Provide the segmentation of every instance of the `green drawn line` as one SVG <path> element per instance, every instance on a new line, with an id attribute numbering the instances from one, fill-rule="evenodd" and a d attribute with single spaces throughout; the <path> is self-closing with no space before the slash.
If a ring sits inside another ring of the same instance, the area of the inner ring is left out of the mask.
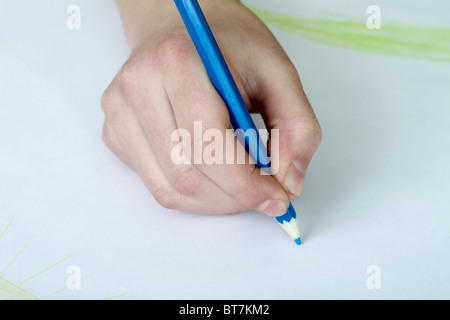
<path id="1" fill-rule="evenodd" d="M 250 9 L 265 22 L 278 28 L 283 31 L 314 41 L 338 47 L 386 55 L 441 62 L 450 63 L 450 28 L 445 28 L 395 24 L 396 23 L 382 23 L 380 30 L 369 30 L 366 25 L 366 17 L 359 19 L 343 17 L 339 20 L 335 20 L 320 18 L 316 19 L 271 12 L 254 8 Z"/>

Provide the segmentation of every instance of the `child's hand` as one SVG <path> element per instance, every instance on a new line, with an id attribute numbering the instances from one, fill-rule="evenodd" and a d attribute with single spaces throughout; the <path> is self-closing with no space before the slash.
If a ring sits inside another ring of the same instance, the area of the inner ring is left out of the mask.
<path id="1" fill-rule="evenodd" d="M 246 164 L 221 165 L 217 164 L 174 164 L 171 157 L 173 147 L 179 143 L 171 141 L 172 133 L 179 128 L 188 129 L 194 139 L 194 121 L 202 121 L 203 134 L 209 128 L 219 129 L 225 138 L 230 120 L 225 104 L 211 83 L 193 44 L 172 1 L 133 1 L 123 0 L 118 2 L 128 39 L 133 49 L 133 53 L 102 96 L 102 107 L 106 118 L 104 123 L 103 138 L 108 147 L 123 161 L 138 173 L 157 201 L 164 207 L 199 213 L 227 214 L 255 209 L 275 217 L 285 213 L 291 199 L 295 199 L 301 193 L 306 169 L 321 140 L 321 130 L 303 90 L 296 70 L 275 38 L 257 17 L 236 0 L 221 0 L 200 2 L 203 10 L 249 110 L 261 113 L 268 129 L 279 129 L 279 153 L 280 163 L 278 172 L 273 176 L 262 175 L 254 165 Z"/>

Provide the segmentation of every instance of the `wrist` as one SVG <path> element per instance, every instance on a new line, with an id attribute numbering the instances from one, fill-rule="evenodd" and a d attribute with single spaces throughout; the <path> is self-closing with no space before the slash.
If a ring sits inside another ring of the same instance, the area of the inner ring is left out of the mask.
<path id="1" fill-rule="evenodd" d="M 124 27 L 127 40 L 130 46 L 133 50 L 139 47 L 150 39 L 157 37 L 160 34 L 167 30 L 181 27 L 185 28 L 183 23 L 176 7 L 174 1 L 168 0 L 116 0 Z M 226 6 L 241 4 L 240 0 L 198 0 L 199 3 L 206 16 L 212 16 L 215 12 L 219 12 L 223 10 L 227 10 Z"/>

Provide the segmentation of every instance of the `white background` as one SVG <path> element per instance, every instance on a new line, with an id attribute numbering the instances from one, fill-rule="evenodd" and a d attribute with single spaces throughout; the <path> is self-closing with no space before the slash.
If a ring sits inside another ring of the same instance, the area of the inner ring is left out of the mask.
<path id="1" fill-rule="evenodd" d="M 115 4 L 110 0 L 44 1 L 0 0 L 0 233 L 11 223 L 0 240 L 0 275 L 17 285 L 81 248 L 79 252 L 23 284 L 23 288 L 39 298 L 60 299 L 100 299 L 122 295 L 128 299 L 383 299 L 450 298 L 450 81 L 450 64 L 382 56 L 326 46 L 273 30 L 299 70 L 304 86 L 323 128 L 324 140 L 310 167 L 303 195 L 295 202 L 303 243 L 297 247 L 272 218 L 253 212 L 231 216 L 205 216 L 167 210 L 159 207 L 138 177 L 117 159 L 103 144 L 100 137 L 103 118 L 99 103 L 100 96 L 129 54 Z M 446 24 L 450 7 L 445 1 L 388 1 L 378 1 L 383 19 L 431 24 Z M 250 5 L 287 13 L 315 16 L 330 13 L 365 16 L 369 2 L 361 1 L 282 1 L 245 1 Z M 67 7 L 73 3 L 81 7 L 81 30 L 66 29 Z M 82 280 L 80 290 L 64 290 L 70 265 L 79 266 Z M 366 269 L 373 264 L 381 269 L 381 290 L 368 290 Z"/>

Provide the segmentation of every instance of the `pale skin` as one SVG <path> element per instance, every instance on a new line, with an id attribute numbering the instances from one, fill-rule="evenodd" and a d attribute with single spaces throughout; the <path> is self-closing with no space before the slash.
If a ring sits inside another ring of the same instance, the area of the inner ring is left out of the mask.
<path id="1" fill-rule="evenodd" d="M 225 133 L 230 126 L 229 114 L 223 101 L 211 83 L 202 63 L 173 2 L 168 0 L 116 0 L 128 42 L 133 51 L 103 95 L 101 104 L 105 117 L 103 136 L 105 143 L 119 158 L 139 175 L 158 203 L 163 207 L 190 212 L 212 214 L 229 214 L 254 210 L 273 216 L 279 216 L 285 213 L 290 201 L 299 197 L 303 188 L 306 171 L 322 137 L 321 129 L 311 106 L 305 94 L 297 71 L 285 52 L 265 24 L 237 0 L 199 0 L 201 6 L 250 112 L 261 114 L 268 130 L 279 129 L 279 169 L 275 175 L 264 175 L 252 164 L 174 164 L 170 157 L 175 142 L 170 140 L 174 130 L 181 128 L 193 131 L 194 121 L 202 121 L 203 130 L 215 128 Z"/>

